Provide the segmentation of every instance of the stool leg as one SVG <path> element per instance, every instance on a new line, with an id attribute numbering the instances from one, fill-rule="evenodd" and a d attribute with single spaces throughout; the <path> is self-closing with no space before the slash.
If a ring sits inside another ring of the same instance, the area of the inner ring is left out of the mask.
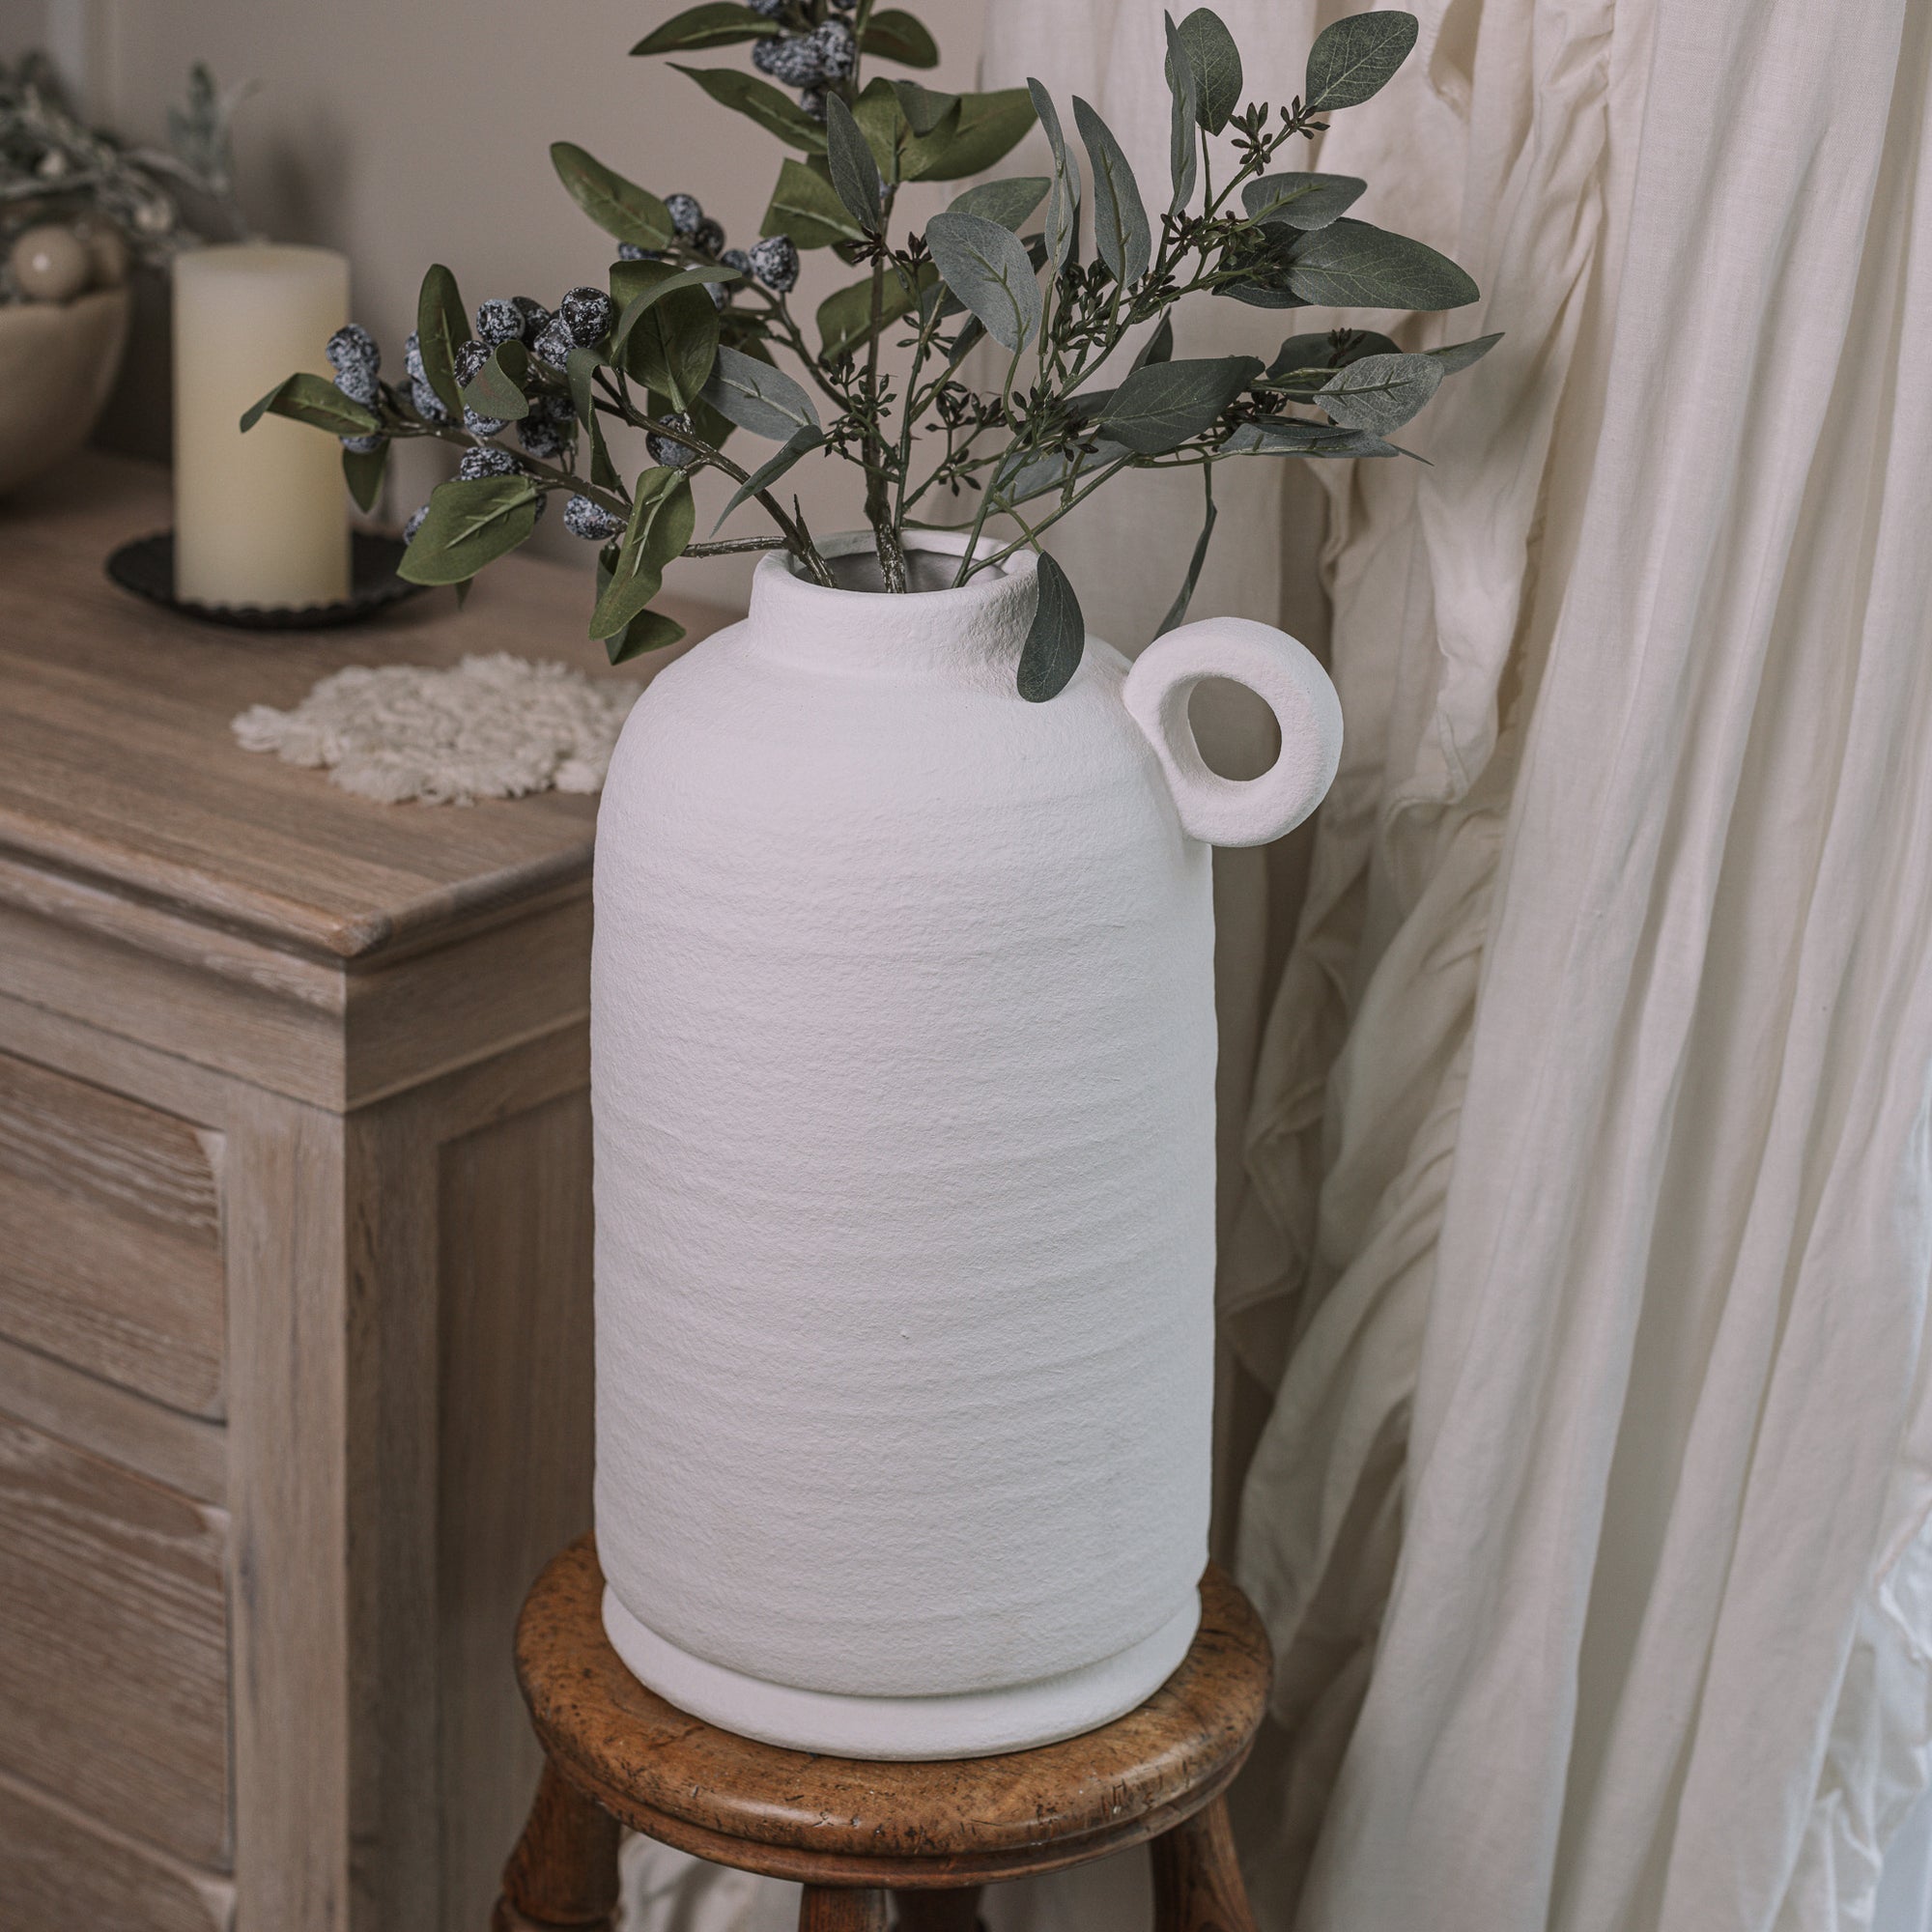
<path id="1" fill-rule="evenodd" d="M 1225 1802 L 1219 1799 L 1151 1844 L 1154 1897 L 1154 1932 L 1257 1932 L 1236 1861 Z"/>
<path id="2" fill-rule="evenodd" d="M 896 1917 L 896 1932 L 976 1932 L 982 1888 L 976 1886 L 957 1890 L 897 1889 L 893 1894 Z"/>
<path id="3" fill-rule="evenodd" d="M 504 1869 L 501 1893 L 492 1918 L 493 1932 L 609 1932 L 618 1894 L 618 1824 L 546 1761 L 525 1830 Z"/>
<path id="4" fill-rule="evenodd" d="M 809 1884 L 804 1888 L 798 1922 L 799 1932 L 888 1932 L 886 1893 L 881 1889 L 822 1887 Z"/>

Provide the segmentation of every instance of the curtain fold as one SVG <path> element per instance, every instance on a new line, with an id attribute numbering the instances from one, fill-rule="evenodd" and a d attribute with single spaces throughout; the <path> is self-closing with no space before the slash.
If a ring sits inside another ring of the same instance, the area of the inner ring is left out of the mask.
<path id="1" fill-rule="evenodd" d="M 1326 572 L 1349 743 L 1255 1068 L 1243 1183 L 1224 1230 L 1222 1313 L 1249 1375 L 1275 1395 L 1243 1492 L 1240 1570 L 1277 1643 L 1276 1722 L 1239 1797 L 1248 1863 L 1265 1922 L 1307 1932 L 1839 1928 L 1870 1923 L 1886 1843 L 1926 1780 L 1932 1594 L 1923 1319 L 1932 1250 L 1926 1117 L 1932 1052 L 1927 545 L 1932 423 L 1911 320 L 1927 314 L 1924 169 L 1927 9 L 1922 0 L 1450 0 L 1423 8 L 1419 55 L 1375 104 L 1339 117 L 1315 164 L 1371 180 L 1363 213 L 1454 252 L 1487 292 L 1454 337 L 1503 328 L 1506 340 L 1410 430 L 1433 463 L 1332 469 Z M 1102 109 L 1132 126 L 1159 115 L 1158 60 L 1135 82 L 1121 55 L 1147 43 L 1159 9 L 1121 0 Z M 1301 48 L 1320 19 L 1299 3 L 1258 19 L 1224 9 L 1243 45 Z M 1450 338 L 1433 317 L 1404 327 L 1415 347 Z"/>

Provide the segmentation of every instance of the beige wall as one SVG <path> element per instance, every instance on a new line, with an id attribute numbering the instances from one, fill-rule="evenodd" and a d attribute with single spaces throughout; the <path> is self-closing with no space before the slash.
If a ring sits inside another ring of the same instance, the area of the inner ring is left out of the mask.
<path id="1" fill-rule="evenodd" d="M 246 78 L 259 84 L 238 120 L 239 171 L 251 219 L 273 237 L 339 246 L 353 261 L 355 312 L 384 342 L 386 367 L 397 367 L 424 266 L 440 259 L 456 270 L 467 298 L 527 293 L 551 304 L 571 284 L 602 281 L 611 251 L 554 179 L 548 144 L 567 137 L 658 192 L 695 191 L 740 245 L 753 240 L 782 152 L 775 141 L 711 101 L 663 62 L 627 59 L 627 47 L 674 8 L 671 0 L 570 0 L 560 7 L 533 0 L 0 0 L 0 58 L 47 41 L 77 66 L 92 110 L 128 134 L 158 140 L 192 59 L 207 58 L 224 84 Z M 983 0 L 915 0 L 947 55 L 935 83 L 970 87 L 976 75 Z M 803 468 L 807 512 L 820 529 L 857 523 L 859 497 L 837 465 Z M 440 451 L 404 448 L 392 508 L 404 514 L 435 481 Z M 682 565 L 683 587 L 700 594 L 740 595 L 750 564 L 735 560 Z M 854 272 L 822 253 L 809 258 L 807 308 Z M 700 527 L 706 529 L 730 486 L 700 478 Z M 133 364 L 131 386 L 151 400 L 157 379 L 154 355 Z M 693 58 L 696 65 L 744 65 L 743 47 Z M 753 510 L 732 525 L 755 531 L 763 521 Z M 124 423 L 144 398 L 121 398 Z"/>

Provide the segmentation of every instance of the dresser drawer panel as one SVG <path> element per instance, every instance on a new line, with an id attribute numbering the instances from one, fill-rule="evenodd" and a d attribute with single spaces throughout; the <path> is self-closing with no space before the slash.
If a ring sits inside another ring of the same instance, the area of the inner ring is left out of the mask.
<path id="1" fill-rule="evenodd" d="M 0 1334 L 193 1414 L 221 1413 L 224 1304 L 218 1180 L 219 1134 L 9 1055 L 0 1054 Z"/>
<path id="2" fill-rule="evenodd" d="M 220 1869 L 229 1860 L 227 1623 L 224 1585 L 228 1521 L 220 1513 L 0 1415 L 0 1772 L 192 1864 Z"/>
<path id="3" fill-rule="evenodd" d="M 233 1921 L 233 1886 L 221 1877 L 187 1867 L 0 1776 L 0 1922 L 15 1932 L 227 1932 Z"/>

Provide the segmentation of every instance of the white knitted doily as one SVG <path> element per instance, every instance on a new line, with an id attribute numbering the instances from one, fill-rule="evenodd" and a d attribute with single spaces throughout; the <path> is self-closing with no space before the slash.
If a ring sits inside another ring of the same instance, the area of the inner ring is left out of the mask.
<path id="1" fill-rule="evenodd" d="M 276 753 L 283 760 L 306 767 L 328 767 L 333 783 L 359 796 L 389 804 L 412 800 L 466 806 L 479 798 L 514 797 L 548 789 L 587 794 L 600 789 L 620 729 L 641 687 L 630 681 L 594 681 L 562 664 L 530 662 L 501 653 L 467 657 L 453 670 L 406 666 L 348 668 L 325 678 L 291 711 L 257 704 L 232 721 L 236 736 L 245 750 Z"/>

